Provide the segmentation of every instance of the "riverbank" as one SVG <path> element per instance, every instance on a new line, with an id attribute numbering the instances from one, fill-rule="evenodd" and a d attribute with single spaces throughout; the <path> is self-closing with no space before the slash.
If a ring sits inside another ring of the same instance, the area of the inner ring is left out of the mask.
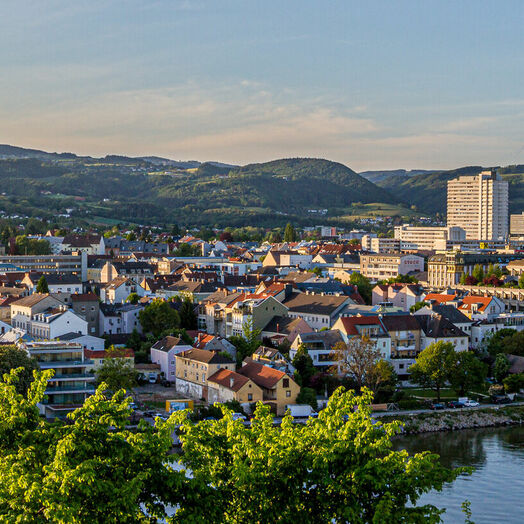
<path id="1" fill-rule="evenodd" d="M 462 410 L 439 412 L 399 415 L 381 417 L 381 421 L 401 420 L 404 425 L 403 434 L 416 434 L 420 433 L 454 431 L 468 429 L 484 428 L 504 426 L 517 425 L 524 423 L 524 406 L 507 406 L 472 410 L 466 409 Z"/>

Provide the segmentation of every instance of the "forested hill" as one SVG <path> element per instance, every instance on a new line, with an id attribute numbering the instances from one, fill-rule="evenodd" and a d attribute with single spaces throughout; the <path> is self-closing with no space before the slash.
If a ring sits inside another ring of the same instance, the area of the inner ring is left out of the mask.
<path id="1" fill-rule="evenodd" d="M 26 213 L 31 216 L 52 217 L 66 209 L 74 209 L 72 214 L 87 219 L 100 217 L 140 223 L 234 226 L 250 225 L 275 226 L 284 224 L 289 220 L 303 224 L 316 223 L 351 214 L 353 204 L 377 203 L 394 207 L 398 200 L 386 190 L 378 187 L 342 164 L 320 159 L 286 159 L 236 168 L 214 163 L 206 163 L 188 169 L 148 162 L 144 157 L 138 161 L 118 156 L 108 156 L 103 159 L 43 157 L 37 152 L 37 158 L 11 158 L 0 160 L 0 179 L 5 195 L 0 195 L 0 209 L 10 213 Z"/>

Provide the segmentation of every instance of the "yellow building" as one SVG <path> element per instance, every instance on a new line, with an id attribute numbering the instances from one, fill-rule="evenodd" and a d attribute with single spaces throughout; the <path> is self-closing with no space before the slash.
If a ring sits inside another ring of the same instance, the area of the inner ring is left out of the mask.
<path id="1" fill-rule="evenodd" d="M 246 362 L 238 373 L 248 378 L 261 388 L 263 395 L 263 402 L 270 405 L 275 409 L 277 415 L 280 416 L 284 414 L 286 410 L 286 405 L 296 403 L 296 399 L 301 389 L 296 382 L 285 373 L 268 366 L 265 366 L 257 362 Z"/>
<path id="2" fill-rule="evenodd" d="M 234 400 L 243 403 L 249 403 L 263 401 L 263 392 L 261 388 L 250 379 L 245 376 L 228 369 L 221 369 L 208 378 L 208 400 L 210 403 L 219 402 L 226 402 Z"/>
<path id="3" fill-rule="evenodd" d="M 175 355 L 176 363 L 176 390 L 192 398 L 202 398 L 207 400 L 208 396 L 208 383 L 207 379 L 221 369 L 235 370 L 235 363 L 232 359 L 217 352 L 198 349 L 192 349 Z"/>

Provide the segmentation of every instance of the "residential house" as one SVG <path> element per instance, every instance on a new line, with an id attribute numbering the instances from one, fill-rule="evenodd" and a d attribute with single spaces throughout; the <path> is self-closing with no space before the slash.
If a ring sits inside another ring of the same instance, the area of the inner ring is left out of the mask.
<path id="1" fill-rule="evenodd" d="M 295 369 L 290 362 L 278 349 L 261 345 L 257 349 L 251 356 L 251 360 L 280 370 L 292 376 L 295 370 Z"/>
<path id="2" fill-rule="evenodd" d="M 194 340 L 193 347 L 197 349 L 201 349 L 210 351 L 221 352 L 225 352 L 229 354 L 233 360 L 236 358 L 236 347 L 230 342 L 226 339 L 216 335 L 212 335 L 200 332 L 199 332 Z"/>
<path id="3" fill-rule="evenodd" d="M 334 347 L 338 344 L 345 342 L 339 330 L 333 329 L 323 331 L 298 334 L 291 346 L 289 353 L 291 361 L 294 359 L 300 346 L 305 346 L 312 360 L 314 366 L 324 370 L 336 364 L 336 360 L 334 357 Z"/>
<path id="4" fill-rule="evenodd" d="M 394 283 L 392 284 L 379 284 L 374 287 L 372 291 L 372 305 L 375 305 L 388 302 L 395 306 L 402 308 L 402 311 L 409 312 L 411 307 L 417 303 L 422 301 L 424 294 L 423 288 L 418 284 Z"/>
<path id="5" fill-rule="evenodd" d="M 483 296 L 467 295 L 462 298 L 458 310 L 473 320 L 491 320 L 505 311 L 505 305 L 503 301 L 496 297 Z"/>
<path id="6" fill-rule="evenodd" d="M 422 330 L 421 345 L 422 349 L 426 348 L 431 344 L 440 341 L 452 343 L 456 351 L 467 351 L 469 348 L 469 338 L 467 334 L 448 320 L 444 316 L 437 313 L 433 313 L 430 315 L 414 315 Z"/>
<path id="7" fill-rule="evenodd" d="M 332 328 L 339 330 L 346 343 L 351 339 L 355 337 L 361 338 L 366 337 L 375 343 L 375 347 L 380 353 L 382 358 L 389 360 L 391 356 L 391 339 L 382 322 L 382 318 L 377 315 L 373 316 L 353 316 L 349 317 L 345 316 L 340 318 Z"/>
<path id="8" fill-rule="evenodd" d="M 44 294 L 34 293 L 34 294 L 24 297 L 11 303 L 11 322 L 14 327 L 19 328 L 25 331 L 29 331 L 31 321 L 34 315 L 52 308 L 63 306 L 64 304 L 54 297 L 48 294 Z"/>
<path id="9" fill-rule="evenodd" d="M 186 396 L 194 398 L 208 400 L 208 384 L 207 379 L 221 369 L 235 370 L 235 363 L 232 359 L 214 351 L 209 351 L 198 349 L 192 349 L 175 355 L 176 383 L 176 390 Z"/>
<path id="10" fill-rule="evenodd" d="M 412 315 L 385 315 L 381 317 L 381 321 L 387 332 L 391 340 L 391 352 L 390 361 L 394 368 L 400 380 L 409 380 L 408 368 L 415 363 L 415 359 L 422 349 L 422 330 L 420 325 Z"/>
<path id="11" fill-rule="evenodd" d="M 105 238 L 101 235 L 86 235 L 68 234 L 63 238 L 61 248 L 62 252 L 70 251 L 73 252 L 82 252 L 91 255 L 97 254 L 100 255 L 105 253 Z"/>
<path id="12" fill-rule="evenodd" d="M 239 373 L 228 369 L 220 369 L 208 378 L 208 402 L 213 403 L 217 402 L 222 403 L 230 401 L 236 401 L 242 404 L 247 403 L 255 403 L 263 400 L 263 392 L 261 388 L 249 378 Z"/>
<path id="13" fill-rule="evenodd" d="M 140 311 L 145 307 L 141 304 L 133 304 L 127 303 L 125 304 L 101 304 L 99 318 L 99 333 L 102 335 L 131 334 L 135 329 L 139 334 L 143 331 L 140 323 L 139 316 Z"/>
<path id="14" fill-rule="evenodd" d="M 243 336 L 245 326 L 250 324 L 254 330 L 264 328 L 271 319 L 275 316 L 285 316 L 288 310 L 287 306 L 281 303 L 272 296 L 263 293 L 261 294 L 243 294 L 224 308 L 225 316 L 225 334 L 226 338 L 233 336 Z"/>
<path id="15" fill-rule="evenodd" d="M 343 311 L 345 306 L 353 303 L 350 297 L 306 293 L 299 293 L 293 292 L 290 297 L 285 299 L 283 303 L 288 309 L 287 315 L 292 318 L 302 318 L 314 329 L 331 328 Z"/>
<path id="16" fill-rule="evenodd" d="M 35 338 L 49 340 L 58 339 L 62 335 L 67 333 L 74 332 L 78 334 L 87 335 L 88 326 L 86 321 L 66 306 L 61 305 L 46 309 L 33 315 L 27 329 L 28 334 Z"/>
<path id="17" fill-rule="evenodd" d="M 238 371 L 238 373 L 248 378 L 261 388 L 263 395 L 263 402 L 271 406 L 278 416 L 282 416 L 286 410 L 286 405 L 296 403 L 296 399 L 301 389 L 296 382 L 285 373 L 259 363 L 251 361 L 244 364 Z"/>
<path id="18" fill-rule="evenodd" d="M 110 304 L 124 303 L 130 294 L 138 291 L 136 283 L 130 279 L 123 277 L 117 277 L 109 282 L 100 290 L 102 303 L 103 302 Z"/>
<path id="19" fill-rule="evenodd" d="M 274 316 L 262 330 L 261 337 L 271 339 L 274 343 L 279 344 L 286 340 L 291 344 L 294 341 L 298 334 L 312 332 L 313 328 L 301 317 L 296 318 L 281 316 Z"/>
<path id="20" fill-rule="evenodd" d="M 159 364 L 162 373 L 166 380 L 174 382 L 176 381 L 176 360 L 175 355 L 191 350 L 192 346 L 183 341 L 181 338 L 172 336 L 166 336 L 153 345 L 150 350 L 151 362 Z"/>
<path id="21" fill-rule="evenodd" d="M 105 346 L 105 339 L 101 338 L 76 332 L 71 332 L 60 335 L 56 339 L 63 342 L 67 341 L 68 342 L 81 344 L 84 349 L 84 351 L 88 350 L 93 351 L 100 351 L 104 350 Z M 86 353 L 86 358 L 89 358 Z"/>
<path id="22" fill-rule="evenodd" d="M 95 294 L 90 292 L 90 293 L 71 294 L 71 302 L 73 311 L 78 315 L 84 318 L 88 324 L 88 333 L 92 336 L 99 336 L 99 325 L 100 303 L 98 298 Z"/>

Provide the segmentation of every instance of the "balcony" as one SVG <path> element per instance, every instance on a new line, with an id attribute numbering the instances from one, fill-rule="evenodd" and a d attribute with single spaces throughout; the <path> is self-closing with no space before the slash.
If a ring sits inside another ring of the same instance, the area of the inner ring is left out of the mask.
<path id="1" fill-rule="evenodd" d="M 92 385 L 84 385 L 82 386 L 77 386 L 48 388 L 44 391 L 46 395 L 53 394 L 61 394 L 84 393 L 94 393 L 96 388 Z"/>
<path id="2" fill-rule="evenodd" d="M 77 360 L 60 360 L 62 361 L 43 362 L 39 361 L 38 364 L 40 368 L 44 370 L 47 369 L 54 369 L 64 367 L 86 367 L 94 364 L 94 360 L 83 360 L 85 361 Z"/>
<path id="3" fill-rule="evenodd" d="M 56 373 L 53 377 L 53 381 L 68 381 L 80 379 L 79 380 L 85 379 L 87 381 L 93 381 L 95 380 L 95 376 L 94 374 L 86 373 L 81 373 L 79 374 L 72 374 L 56 375 Z"/>

